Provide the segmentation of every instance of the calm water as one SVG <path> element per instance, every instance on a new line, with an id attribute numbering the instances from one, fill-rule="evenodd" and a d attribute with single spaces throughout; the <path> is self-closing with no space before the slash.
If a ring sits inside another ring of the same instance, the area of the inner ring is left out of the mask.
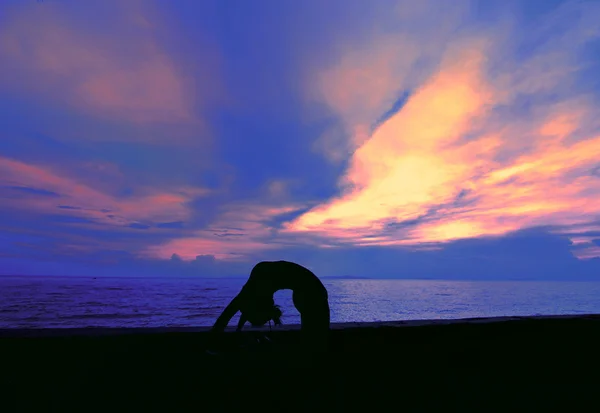
<path id="1" fill-rule="evenodd" d="M 211 326 L 222 310 L 239 291 L 245 279 L 150 279 L 23 277 L 0 277 L 0 328 L 135 327 L 166 327 Z M 415 319 L 440 319 L 495 316 L 600 313 L 600 283 L 570 282 L 480 282 L 385 280 L 324 280 L 329 292 L 333 322 L 410 320 Z M 299 324 L 299 316 L 292 303 L 290 291 L 281 291 L 274 296 L 284 311 L 284 324 Z M 230 325 L 238 322 L 235 317 Z"/>

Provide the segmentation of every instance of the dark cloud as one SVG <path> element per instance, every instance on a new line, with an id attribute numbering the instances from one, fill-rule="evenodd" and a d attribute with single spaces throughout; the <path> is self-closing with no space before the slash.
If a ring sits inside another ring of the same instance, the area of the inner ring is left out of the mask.
<path id="1" fill-rule="evenodd" d="M 178 221 L 176 222 L 170 222 L 160 223 L 156 224 L 156 227 L 159 228 L 169 228 L 176 229 L 183 228 L 184 223 L 182 221 Z"/>
<path id="2" fill-rule="evenodd" d="M 93 220 L 81 217 L 74 216 L 54 215 L 50 215 L 52 216 L 47 216 L 47 220 L 56 224 L 70 224 L 74 223 L 87 224 L 93 224 L 94 222 Z"/>
<path id="3" fill-rule="evenodd" d="M 7 189 L 19 193 L 42 196 L 47 197 L 60 197 L 61 195 L 55 192 L 37 188 L 24 187 L 18 186 L 11 186 L 9 187 L 4 187 L 0 189 Z"/>

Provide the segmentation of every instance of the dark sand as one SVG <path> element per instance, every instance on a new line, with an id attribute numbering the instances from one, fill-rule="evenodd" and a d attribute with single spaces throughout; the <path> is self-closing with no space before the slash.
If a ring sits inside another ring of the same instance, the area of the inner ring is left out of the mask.
<path id="1" fill-rule="evenodd" d="M 65 411 L 233 411 L 262 409 L 269 411 L 478 411 L 597 411 L 600 400 L 600 315 L 579 316 L 504 318 L 443 321 L 344 324 L 332 326 L 330 353 L 321 359 L 300 354 L 297 326 L 271 332 L 272 344 L 244 350 L 239 345 L 252 341 L 253 332 L 222 334 L 221 355 L 207 355 L 207 329 L 120 329 L 0 330 L 0 411 Z"/>

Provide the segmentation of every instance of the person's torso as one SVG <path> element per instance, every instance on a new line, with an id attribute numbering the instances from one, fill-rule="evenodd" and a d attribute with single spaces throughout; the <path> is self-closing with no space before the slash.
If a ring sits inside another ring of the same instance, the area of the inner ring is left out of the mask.
<path id="1" fill-rule="evenodd" d="M 326 293 L 325 287 L 316 275 L 306 268 L 296 263 L 285 261 L 264 261 L 257 264 L 253 269 L 249 279 L 245 286 L 249 289 L 266 293 L 273 294 L 277 291 L 287 289 L 293 290 L 295 294 L 309 294 Z"/>

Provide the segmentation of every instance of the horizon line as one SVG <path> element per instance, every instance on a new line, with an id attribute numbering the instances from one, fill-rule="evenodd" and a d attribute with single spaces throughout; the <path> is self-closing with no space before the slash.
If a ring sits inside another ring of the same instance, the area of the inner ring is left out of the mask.
<path id="1" fill-rule="evenodd" d="M 591 278 L 581 277 L 569 279 L 565 278 L 552 279 L 536 278 L 526 278 L 522 277 L 516 278 L 492 278 L 488 279 L 476 278 L 428 278 L 424 277 L 418 278 L 388 277 L 348 276 L 318 276 L 318 278 L 326 280 L 338 279 L 347 280 L 364 280 L 427 281 L 462 282 L 600 282 L 600 278 L 595 279 Z M 197 280 L 248 279 L 248 276 L 151 276 L 145 275 L 139 276 L 123 275 L 107 276 L 67 275 L 45 274 L 0 274 L 0 277 L 29 278 L 67 278 L 90 279 L 192 279 Z"/>

